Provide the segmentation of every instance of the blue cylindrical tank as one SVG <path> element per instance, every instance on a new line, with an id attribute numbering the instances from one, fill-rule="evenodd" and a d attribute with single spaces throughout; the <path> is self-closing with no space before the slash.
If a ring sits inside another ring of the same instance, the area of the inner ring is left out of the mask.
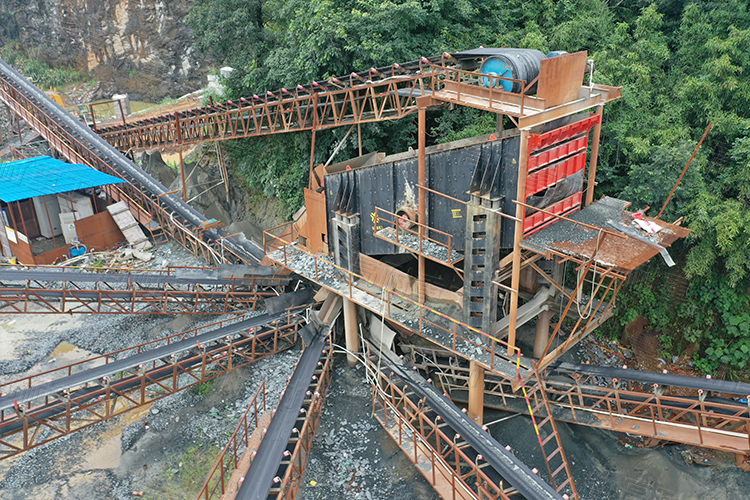
<path id="1" fill-rule="evenodd" d="M 480 72 L 488 76 L 482 78 L 482 84 L 487 87 L 500 88 L 508 92 L 521 93 L 523 89 L 521 82 L 513 82 L 492 77 L 494 76 L 524 80 L 527 84 L 536 78 L 540 73 L 541 60 L 546 57 L 541 51 L 530 49 L 507 48 L 498 50 L 494 55 L 485 59 L 480 68 Z M 527 93 L 534 93 L 537 85 L 534 85 Z"/>

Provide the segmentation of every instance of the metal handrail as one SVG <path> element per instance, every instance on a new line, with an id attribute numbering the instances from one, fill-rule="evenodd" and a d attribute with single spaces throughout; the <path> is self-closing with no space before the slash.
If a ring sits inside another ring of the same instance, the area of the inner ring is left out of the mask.
<path id="1" fill-rule="evenodd" d="M 290 253 L 290 248 L 313 259 L 313 272 L 311 277 L 317 282 L 326 286 L 321 280 L 322 274 L 344 285 L 348 288 L 349 297 L 353 297 L 353 290 L 357 290 L 368 296 L 377 303 L 381 302 L 381 294 L 372 292 L 356 284 L 361 281 L 379 289 L 384 293 L 386 312 L 389 318 L 398 321 L 392 314 L 392 307 L 397 299 L 417 307 L 419 318 L 419 332 L 423 332 L 425 323 L 440 329 L 451 336 L 451 349 L 458 354 L 457 347 L 458 339 L 480 349 L 490 356 L 489 364 L 478 360 L 478 363 L 498 374 L 505 376 L 502 372 L 495 371 L 495 363 L 498 358 L 515 365 L 516 358 L 499 352 L 495 345 L 503 346 L 507 350 L 511 349 L 508 343 L 489 334 L 394 291 L 383 287 L 365 277 L 335 264 L 266 231 L 264 235 L 264 251 L 269 255 L 269 248 L 283 253 L 281 262 L 285 267 L 290 267 L 290 261 L 293 257 Z M 475 333 L 490 344 L 478 343 L 460 334 L 459 328 Z M 452 327 L 449 329 L 426 318 L 426 314 L 432 314 L 449 322 Z M 273 228 L 274 230 L 293 223 L 288 223 Z M 342 280 L 341 275 L 347 277 Z"/>
<path id="2" fill-rule="evenodd" d="M 248 419 L 251 415 L 251 409 L 254 429 L 258 428 L 258 396 L 262 395 L 262 413 L 266 412 L 266 390 L 265 381 L 262 381 L 260 386 L 256 391 L 249 404 L 227 444 L 219 456 L 215 465 L 209 474 L 197 496 L 197 500 L 203 499 L 208 500 L 213 497 L 219 487 L 221 491 L 221 495 L 225 493 L 225 489 L 228 473 L 237 468 L 240 459 L 242 455 L 240 448 L 244 443 L 244 449 L 248 447 L 253 433 L 249 431 Z M 219 470 L 219 478 L 211 488 L 211 483 L 217 471 Z M 229 458 L 229 463 L 224 463 L 227 457 Z M 227 455 L 231 448 L 232 452 L 231 455 Z M 244 430 L 244 435 L 239 434 Z M 228 467 L 233 464 L 232 469 Z M 238 444 L 238 439 L 242 440 Z"/>

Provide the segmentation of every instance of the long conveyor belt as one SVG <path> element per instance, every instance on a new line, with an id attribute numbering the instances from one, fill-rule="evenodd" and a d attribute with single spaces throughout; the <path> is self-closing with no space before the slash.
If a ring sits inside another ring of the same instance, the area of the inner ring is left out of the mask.
<path id="1" fill-rule="evenodd" d="M 39 268 L 25 269 L 12 269 L 0 268 L 0 283 L 36 281 L 95 283 L 99 282 L 114 283 L 127 283 L 136 282 L 140 284 L 154 285 L 177 284 L 227 285 L 242 284 L 242 280 L 256 278 L 282 280 L 286 283 L 290 278 L 286 276 L 276 276 L 272 274 L 264 273 L 245 275 L 241 278 L 223 277 L 218 271 L 207 269 L 178 271 L 174 274 L 141 272 L 103 273 L 67 270 L 63 272 L 60 270 Z"/>
<path id="2" fill-rule="evenodd" d="M 418 399 L 424 399 L 427 405 L 468 443 L 476 453 L 481 455 L 486 461 L 502 478 L 513 486 L 527 499 L 562 499 L 561 495 L 534 473 L 521 461 L 503 447 L 476 423 L 459 409 L 430 383 L 409 367 L 393 353 L 383 349 L 381 359 L 384 372 L 389 371 L 405 382 Z"/>
<path id="3" fill-rule="evenodd" d="M 82 386 L 90 382 L 94 382 L 118 372 L 145 365 L 156 360 L 168 358 L 173 354 L 188 350 L 198 345 L 205 345 L 228 336 L 232 336 L 240 332 L 259 327 L 286 317 L 286 313 L 278 313 L 273 315 L 265 314 L 205 333 L 189 339 L 179 341 L 97 367 L 24 390 L 16 392 L 0 397 L 0 412 L 14 408 L 27 402 L 51 395 L 55 395 L 73 387 Z"/>
<path id="4" fill-rule="evenodd" d="M 563 373 L 574 373 L 604 377 L 611 379 L 627 380 L 664 386 L 672 386 L 731 394 L 750 395 L 750 384 L 742 382 L 735 382 L 717 379 L 692 377 L 688 376 L 611 367 L 582 364 L 576 364 L 558 361 L 549 366 L 548 371 Z"/>
<path id="5" fill-rule="evenodd" d="M 305 349 L 275 411 L 273 418 L 253 460 L 235 500 L 266 500 L 270 491 L 285 449 L 297 421 L 313 375 L 320 360 L 330 328 L 326 327 L 317 327 L 311 322 L 301 332 L 306 341 Z"/>
<path id="6" fill-rule="evenodd" d="M 161 209 L 169 211 L 168 217 L 177 217 L 181 219 L 184 226 L 192 227 L 204 239 L 215 242 L 246 263 L 258 263 L 263 256 L 263 248 L 247 240 L 241 241 L 232 238 L 222 229 L 206 226 L 208 219 L 178 196 L 174 194 L 83 124 L 4 61 L 0 60 L 0 99 L 16 111 L 18 106 L 32 106 L 41 114 L 39 118 L 47 121 L 68 137 L 53 137 L 57 141 L 82 144 L 86 149 L 85 153 L 96 158 L 142 192 L 147 193 L 153 204 Z M 49 141 L 53 139 L 51 128 L 40 127 L 39 133 Z M 11 96 L 26 98 L 27 103 L 20 103 Z"/>

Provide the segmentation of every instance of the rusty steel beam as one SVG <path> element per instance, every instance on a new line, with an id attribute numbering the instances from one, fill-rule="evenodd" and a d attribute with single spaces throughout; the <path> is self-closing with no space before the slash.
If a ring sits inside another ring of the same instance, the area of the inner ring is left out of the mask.
<path id="1" fill-rule="evenodd" d="M 263 381 L 251 400 L 246 410 L 224 449 L 217 460 L 216 464 L 209 474 L 196 498 L 198 500 L 208 500 L 220 495 L 235 493 L 239 481 L 235 481 L 233 472 L 238 470 L 250 458 L 246 452 L 253 449 L 257 449 L 258 430 L 263 421 L 259 417 L 266 412 L 266 388 L 265 381 Z"/>
<path id="2" fill-rule="evenodd" d="M 678 392 L 663 384 L 597 376 L 605 381 L 603 386 L 597 383 L 592 375 L 571 374 L 568 383 L 559 379 L 532 380 L 529 393 L 542 397 L 539 391 L 544 391 L 550 411 L 537 414 L 542 420 L 551 414 L 554 420 L 639 435 L 644 437 L 715 449 L 723 452 L 750 454 L 750 406 L 732 399 L 722 392 L 724 398 L 708 397 L 708 390 L 683 386 Z M 426 351 L 422 348 L 413 348 L 421 354 L 411 357 L 415 367 L 436 374 L 451 399 L 463 403 L 468 401 L 470 375 L 468 366 L 448 362 L 449 352 Z M 519 413 L 530 414 L 522 393 L 509 380 L 487 374 L 485 381 L 485 406 Z M 700 385 L 701 379 L 696 379 L 695 385 Z M 662 374 L 648 374 L 657 377 Z"/>
<path id="3" fill-rule="evenodd" d="M 68 124 L 50 111 L 16 80 L 22 80 L 21 75 L 0 60 L 0 101 L 35 130 L 57 151 L 70 162 L 81 163 L 126 181 L 126 183 L 104 186 L 103 190 L 115 201 L 123 201 L 139 223 L 145 225 L 152 233 L 157 232 L 172 238 L 194 254 L 212 264 L 229 263 L 256 264 L 259 258 L 246 253 L 234 241 L 225 241 L 225 237 L 217 237 L 215 232 L 196 223 L 199 214 L 189 207 L 184 210 L 193 210 L 192 221 L 173 208 L 164 197 L 164 193 L 153 193 L 137 179 L 116 168 L 114 162 L 103 153 L 97 152 L 95 146 L 83 136 L 73 133 Z M 31 85 L 23 79 L 24 84 Z"/>
<path id="4" fill-rule="evenodd" d="M 166 115 L 159 119 L 151 119 L 105 128 L 100 128 L 96 131 L 115 147 L 123 151 L 196 144 L 215 141 L 262 136 L 291 132 L 321 130 L 347 125 L 400 119 L 412 114 L 416 109 L 415 103 L 428 76 L 420 75 L 395 75 L 371 82 L 340 89 L 333 85 L 322 87 L 321 91 L 298 90 L 272 98 L 265 102 L 259 102 L 255 99 L 232 101 Z"/>
<path id="5" fill-rule="evenodd" d="M 299 324 L 304 318 L 290 311 L 277 315 L 260 317 L 239 322 L 235 319 L 213 324 L 218 329 L 200 328 L 115 352 L 0 385 L 0 440 L 0 460 L 8 458 L 95 424 L 110 419 L 274 354 L 293 347 L 297 342 Z M 145 362 L 138 362 L 144 355 L 149 359 Z M 261 325 L 246 329 L 248 324 Z M 89 373 L 97 373 L 93 380 Z"/>
<path id="6" fill-rule="evenodd" d="M 0 312 L 20 314 L 31 313 L 66 314 L 76 313 L 105 314 L 239 314 L 255 310 L 259 301 L 278 295 L 276 290 L 288 282 L 288 277 L 278 276 L 239 278 L 181 278 L 171 274 L 156 275 L 152 273 L 100 274 L 94 269 L 94 273 L 70 272 L 41 273 L 30 270 L 20 271 L 0 271 Z M 202 271 L 211 272 L 217 270 L 208 268 Z"/>

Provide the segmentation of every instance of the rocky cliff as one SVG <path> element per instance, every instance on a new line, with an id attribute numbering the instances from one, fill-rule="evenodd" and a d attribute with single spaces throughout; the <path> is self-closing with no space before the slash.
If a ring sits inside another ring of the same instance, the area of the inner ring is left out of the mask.
<path id="1" fill-rule="evenodd" d="M 0 0 L 0 45 L 18 39 L 26 50 L 52 65 L 68 65 L 89 73 L 101 83 L 101 95 L 108 96 L 114 93 L 128 93 L 135 99 L 159 100 L 165 97 L 177 97 L 205 85 L 206 59 L 194 51 L 191 40 L 191 32 L 184 20 L 193 1 L 187 0 Z"/>

